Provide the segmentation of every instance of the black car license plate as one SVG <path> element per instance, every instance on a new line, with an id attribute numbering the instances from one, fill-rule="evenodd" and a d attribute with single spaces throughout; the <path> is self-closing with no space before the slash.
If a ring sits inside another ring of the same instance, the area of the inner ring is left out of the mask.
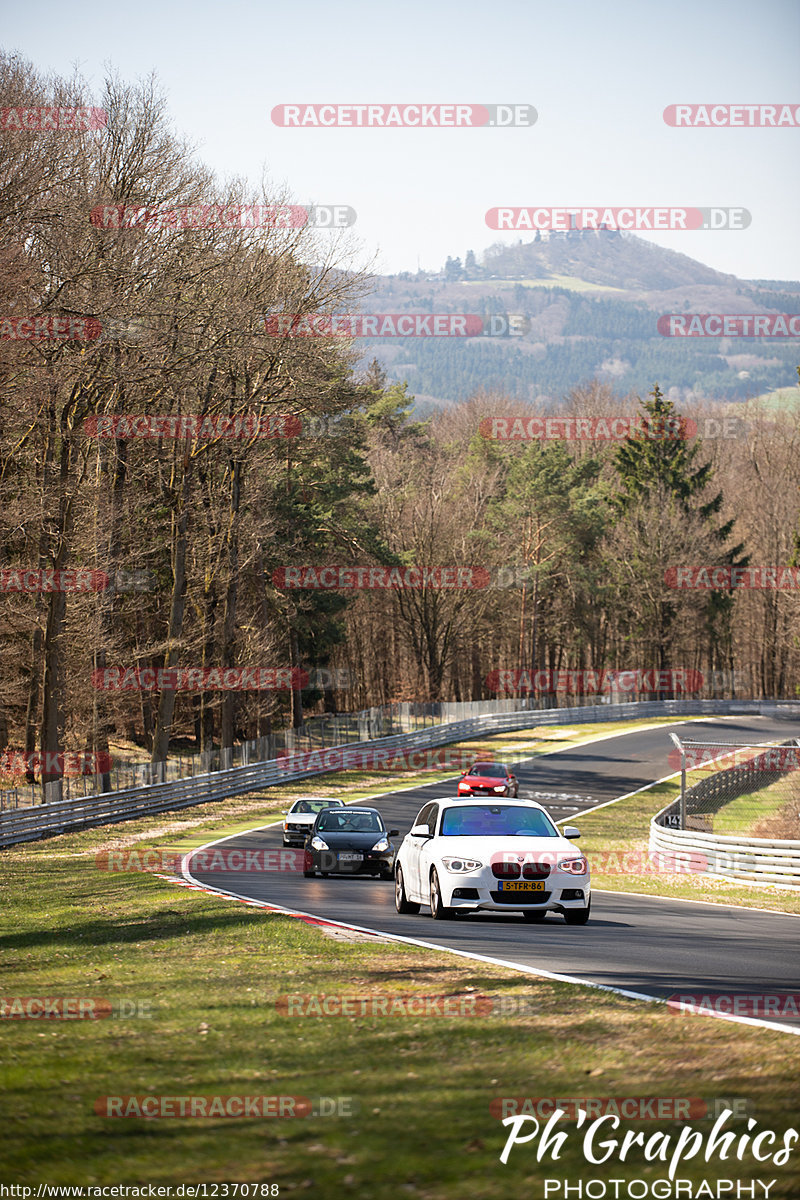
<path id="1" fill-rule="evenodd" d="M 532 892 L 545 891 L 545 880 L 540 881 L 499 881 L 498 886 L 498 891 Z"/>

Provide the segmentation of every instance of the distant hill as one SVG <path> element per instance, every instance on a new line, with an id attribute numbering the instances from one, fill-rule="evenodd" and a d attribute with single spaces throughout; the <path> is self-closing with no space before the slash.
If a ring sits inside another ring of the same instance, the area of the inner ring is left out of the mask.
<path id="1" fill-rule="evenodd" d="M 479 263 L 471 251 L 463 262 L 450 258 L 441 272 L 378 276 L 364 308 L 372 312 L 454 312 L 490 314 L 513 313 L 527 318 L 527 330 L 522 336 L 463 338 L 416 338 L 364 341 L 364 362 L 377 357 L 391 379 L 406 380 L 423 408 L 460 401 L 482 388 L 502 390 L 516 399 L 557 403 L 574 387 L 596 377 L 621 392 L 647 393 L 656 381 L 672 398 L 703 397 L 737 400 L 795 385 L 800 346 L 797 339 L 667 338 L 657 333 L 656 320 L 662 313 L 800 312 L 800 283 L 764 280 L 747 281 L 714 270 L 683 254 L 661 248 L 631 234 L 606 231 L 571 231 L 515 244 L 489 246 Z"/>
<path id="2" fill-rule="evenodd" d="M 724 275 L 682 254 L 667 250 L 636 237 L 613 231 L 576 231 L 509 246 L 497 245 L 490 247 L 484 255 L 484 269 L 501 278 L 544 278 L 562 275 L 575 276 L 588 282 L 621 289 L 642 291 L 663 290 L 694 284 L 723 286 L 735 280 L 734 276 Z"/>

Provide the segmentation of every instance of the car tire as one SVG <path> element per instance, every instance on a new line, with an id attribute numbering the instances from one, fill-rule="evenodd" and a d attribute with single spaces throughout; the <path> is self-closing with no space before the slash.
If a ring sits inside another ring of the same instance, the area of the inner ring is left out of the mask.
<path id="1" fill-rule="evenodd" d="M 384 881 L 391 881 L 393 878 L 393 874 L 391 871 L 387 872 L 383 871 L 379 873 L 379 878 Z"/>
<path id="2" fill-rule="evenodd" d="M 441 894 L 438 876 L 435 868 L 432 868 L 430 878 L 430 901 L 431 915 L 434 920 L 449 920 L 453 918 L 454 914 L 454 910 L 450 907 L 444 906 L 441 902 Z"/>
<path id="3" fill-rule="evenodd" d="M 543 923 L 547 914 L 546 911 L 541 911 L 529 910 L 527 911 L 523 911 L 523 917 L 525 922 L 530 923 Z"/>
<path id="4" fill-rule="evenodd" d="M 395 906 L 398 913 L 403 914 L 415 914 L 419 912 L 420 904 L 408 900 L 406 895 L 401 867 L 398 865 L 395 872 Z"/>
<path id="5" fill-rule="evenodd" d="M 570 925 L 585 925 L 589 920 L 591 909 L 591 898 L 589 904 L 585 907 L 581 909 L 564 910 L 564 918 L 566 923 Z"/>
<path id="6" fill-rule="evenodd" d="M 312 870 L 304 870 L 302 875 L 306 878 L 311 878 L 315 877 L 316 872 Z"/>

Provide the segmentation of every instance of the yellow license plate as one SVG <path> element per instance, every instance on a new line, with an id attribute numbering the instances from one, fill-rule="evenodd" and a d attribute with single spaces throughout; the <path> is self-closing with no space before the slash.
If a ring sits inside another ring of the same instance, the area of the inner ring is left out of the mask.
<path id="1" fill-rule="evenodd" d="M 536 891 L 545 891 L 545 881 L 499 881 L 499 891 L 537 892 Z"/>

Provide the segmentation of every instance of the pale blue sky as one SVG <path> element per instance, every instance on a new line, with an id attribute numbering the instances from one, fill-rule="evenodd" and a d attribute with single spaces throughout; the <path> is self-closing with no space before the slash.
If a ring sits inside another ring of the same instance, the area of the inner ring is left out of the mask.
<path id="1" fill-rule="evenodd" d="M 26 7 L 5 2 L 0 42 L 43 68 L 69 74 L 74 64 L 98 88 L 108 65 L 130 81 L 155 71 L 168 97 L 176 128 L 198 146 L 200 156 L 221 175 L 242 175 L 257 185 L 264 167 L 275 184 L 287 183 L 297 202 L 348 204 L 359 214 L 354 230 L 365 262 L 375 256 L 378 271 L 441 267 L 445 258 L 529 234 L 498 234 L 485 226 L 485 210 L 497 205 L 582 205 L 743 206 L 753 215 L 746 231 L 647 233 L 649 239 L 745 278 L 800 279 L 800 241 L 797 224 L 800 129 L 671 129 L 662 121 L 668 103 L 799 103 L 800 5 L 797 0 L 693 0 L 546 3 L 542 0 L 406 0 L 394 5 L 351 0 L 134 0 L 120 4 L 87 0 L 37 0 Z M 269 112 L 277 103 L 310 102 L 533 103 L 540 117 L 532 129 L 287 130 L 272 125 Z"/>

